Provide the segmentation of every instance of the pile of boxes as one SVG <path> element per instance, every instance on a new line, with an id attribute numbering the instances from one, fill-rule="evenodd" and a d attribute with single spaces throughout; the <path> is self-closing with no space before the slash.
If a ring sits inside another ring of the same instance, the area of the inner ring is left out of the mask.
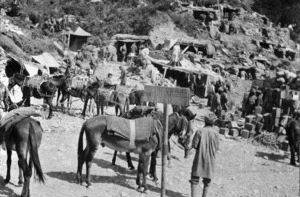
<path id="1" fill-rule="evenodd" d="M 261 133 L 263 128 L 263 116 L 260 114 L 255 115 L 251 115 L 247 116 L 244 120 L 241 116 L 241 112 L 237 112 L 236 114 L 232 115 L 231 116 L 231 120 L 226 119 L 223 115 L 220 121 L 219 119 L 218 125 L 220 129 L 220 134 L 229 135 L 235 137 L 241 136 L 243 138 L 248 139 L 252 139 L 257 133 Z"/>

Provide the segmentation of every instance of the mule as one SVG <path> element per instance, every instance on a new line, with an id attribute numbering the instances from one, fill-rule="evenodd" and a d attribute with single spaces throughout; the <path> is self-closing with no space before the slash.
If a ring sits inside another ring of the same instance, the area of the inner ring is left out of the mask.
<path id="1" fill-rule="evenodd" d="M 130 149 L 130 142 L 118 136 L 108 134 L 106 118 L 105 116 L 96 116 L 86 121 L 83 125 L 80 132 L 78 144 L 78 165 L 76 178 L 77 178 L 78 183 L 82 184 L 82 167 L 85 162 L 86 164 L 86 179 L 87 187 L 91 187 L 90 168 L 95 154 L 99 146 L 99 144 L 103 144 L 111 149 L 120 151 L 125 152 L 133 152 L 139 154 L 139 162 L 137 175 L 136 182 L 138 186 L 138 190 L 143 192 L 147 192 L 148 188 L 146 181 L 146 177 L 148 169 L 150 162 L 150 157 L 153 152 L 159 147 L 162 140 L 161 137 L 163 127 L 159 119 L 153 119 L 154 127 L 155 128 L 148 141 L 139 141 L 135 143 L 135 148 Z M 84 132 L 86 135 L 86 147 L 83 151 L 83 138 Z"/>
<path id="2" fill-rule="evenodd" d="M 24 106 L 30 106 L 30 97 L 33 96 L 34 98 L 41 99 L 45 99 L 46 102 L 49 106 L 49 112 L 48 119 L 51 119 L 53 115 L 54 108 L 52 102 L 54 96 L 57 90 L 56 86 L 50 81 L 43 81 L 39 88 L 32 88 L 26 85 L 26 82 L 30 79 L 24 75 L 20 74 L 15 74 L 10 78 L 8 88 L 10 90 L 16 85 L 20 86 L 23 94 L 22 98 L 24 102 Z"/>
<path id="3" fill-rule="evenodd" d="M 40 183 L 44 183 L 45 181 L 44 177 L 39 158 L 38 149 L 41 143 L 43 130 L 39 122 L 31 118 L 26 118 L 21 120 L 12 126 L 11 132 L 8 138 L 5 139 L 6 146 L 7 150 L 7 172 L 6 179 L 4 180 L 6 184 L 10 182 L 11 174 L 10 175 L 11 166 L 11 162 L 12 150 L 16 151 L 19 159 L 18 163 L 20 171 L 19 178 L 19 185 L 24 183 L 21 195 L 21 197 L 30 197 L 30 180 L 32 173 L 32 167 L 34 167 L 37 176 L 35 177 Z M 27 160 L 28 152 L 30 157 L 27 164 Z M 22 172 L 24 173 L 22 177 Z M 23 181 L 23 176 L 25 181 Z"/>
<path id="4" fill-rule="evenodd" d="M 84 106 L 82 114 L 83 118 L 85 116 L 86 108 L 87 108 L 88 100 L 92 98 L 95 102 L 97 107 L 97 115 L 99 115 L 100 114 L 100 110 L 101 108 L 101 115 L 105 114 L 104 113 L 104 106 L 109 105 L 114 106 L 116 115 L 118 115 L 118 110 L 120 110 L 120 116 L 124 114 L 127 108 L 128 110 L 129 106 L 129 102 L 128 97 L 124 94 L 117 91 L 112 90 L 112 91 L 108 99 L 106 98 L 106 94 L 103 92 L 107 90 L 100 87 L 101 88 L 98 88 L 94 86 L 89 86 L 85 88 L 84 88 L 81 93 L 82 97 L 81 99 L 85 101 Z"/>
<path id="5" fill-rule="evenodd" d="M 135 119 L 143 117 L 147 117 L 148 115 L 152 115 L 157 109 L 152 107 L 136 106 L 131 110 L 124 113 L 121 117 L 128 119 Z M 129 152 L 126 152 L 126 156 L 128 165 L 128 167 L 130 170 L 134 170 L 135 168 L 132 163 L 131 157 Z M 112 165 L 115 166 L 116 160 L 117 155 L 118 151 L 115 151 L 113 157 L 112 161 Z"/>
<path id="6" fill-rule="evenodd" d="M 133 89 L 131 93 L 129 95 L 129 102 L 130 104 L 134 104 L 140 106 L 138 105 L 146 106 L 146 95 L 144 90 L 135 90 Z"/>
<path id="7" fill-rule="evenodd" d="M 66 81 L 68 78 L 67 76 L 63 75 L 59 75 L 57 76 L 53 76 L 53 77 L 49 79 L 57 88 L 57 91 L 58 95 L 57 93 L 56 108 L 58 105 L 60 96 L 62 95 L 62 88 L 63 90 L 66 86 Z"/>
<path id="8" fill-rule="evenodd" d="M 189 144 L 190 144 L 192 140 L 191 139 L 193 136 L 193 129 L 192 127 L 193 121 L 188 121 L 188 120 L 185 116 L 181 116 L 177 113 L 174 113 L 169 115 L 168 130 L 169 128 L 168 135 L 168 155 L 169 165 L 171 164 L 170 147 L 170 143 L 169 141 L 172 135 L 178 136 L 179 138 L 178 140 L 180 144 L 184 147 L 186 153 L 191 149 Z M 157 152 L 151 156 L 150 177 L 153 178 L 153 181 L 157 182 L 158 179 L 156 173 L 156 161 L 155 159 Z M 156 111 L 151 115 L 158 119 L 162 122 L 164 117 L 162 112 L 160 111 Z M 126 156 L 129 169 L 133 169 L 134 167 L 132 163 L 131 157 L 129 152 L 126 152 Z M 112 165 L 115 165 L 117 151 L 115 151 L 112 162 Z"/>

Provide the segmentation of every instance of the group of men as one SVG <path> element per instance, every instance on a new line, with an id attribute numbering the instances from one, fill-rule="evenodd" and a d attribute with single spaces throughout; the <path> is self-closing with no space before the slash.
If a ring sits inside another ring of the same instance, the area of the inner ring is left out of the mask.
<path id="1" fill-rule="evenodd" d="M 208 97 L 208 101 L 207 106 L 210 107 L 211 111 L 214 112 L 219 118 L 222 114 L 222 111 L 228 112 L 228 96 L 227 94 L 229 90 L 230 90 L 228 86 L 219 82 L 218 83 L 212 82 L 209 84 L 207 89 Z"/>

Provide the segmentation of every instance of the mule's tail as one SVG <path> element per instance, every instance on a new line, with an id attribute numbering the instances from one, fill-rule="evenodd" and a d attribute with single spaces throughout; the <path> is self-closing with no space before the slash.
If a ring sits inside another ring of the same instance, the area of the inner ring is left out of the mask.
<path id="1" fill-rule="evenodd" d="M 124 107 L 124 112 L 128 112 L 129 110 L 130 100 L 129 102 L 129 97 L 126 97 L 126 99 Z"/>
<path id="2" fill-rule="evenodd" d="M 79 163 L 82 159 L 83 149 L 83 135 L 85 131 L 85 124 L 83 124 L 83 125 L 80 132 L 78 143 L 78 153 L 77 151 L 78 155 L 78 161 Z"/>
<path id="3" fill-rule="evenodd" d="M 30 123 L 29 132 L 29 149 L 30 157 L 33 163 L 37 177 L 37 179 L 40 183 L 44 183 L 45 181 L 45 177 L 44 177 L 40 162 L 38 152 L 38 147 L 35 132 L 34 128 L 32 124 L 33 123 Z"/>

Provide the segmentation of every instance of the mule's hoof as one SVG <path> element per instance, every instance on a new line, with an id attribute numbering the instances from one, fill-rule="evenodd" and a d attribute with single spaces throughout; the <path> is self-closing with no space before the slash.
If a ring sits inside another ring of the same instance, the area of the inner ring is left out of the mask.
<path id="1" fill-rule="evenodd" d="M 153 182 L 157 185 L 159 184 L 159 182 L 158 178 L 153 178 Z"/>
<path id="2" fill-rule="evenodd" d="M 133 166 L 131 166 L 127 169 L 131 170 L 135 170 L 135 167 Z"/>
<path id="3" fill-rule="evenodd" d="M 139 192 L 143 193 L 144 191 L 142 187 L 138 187 L 137 190 Z"/>
<path id="4" fill-rule="evenodd" d="M 296 166 L 296 163 L 295 162 L 291 162 L 290 165 L 295 166 Z"/>
<path id="5" fill-rule="evenodd" d="M 143 193 L 148 194 L 149 190 L 148 189 L 144 189 L 143 192 Z"/>
<path id="6" fill-rule="evenodd" d="M 87 189 L 92 188 L 92 185 L 90 184 L 89 183 L 86 187 Z"/>
<path id="7" fill-rule="evenodd" d="M 4 184 L 8 184 L 10 181 L 11 180 L 5 179 L 4 182 Z"/>
<path id="8" fill-rule="evenodd" d="M 19 186 L 23 186 L 24 182 L 23 181 L 19 181 L 18 184 Z"/>

